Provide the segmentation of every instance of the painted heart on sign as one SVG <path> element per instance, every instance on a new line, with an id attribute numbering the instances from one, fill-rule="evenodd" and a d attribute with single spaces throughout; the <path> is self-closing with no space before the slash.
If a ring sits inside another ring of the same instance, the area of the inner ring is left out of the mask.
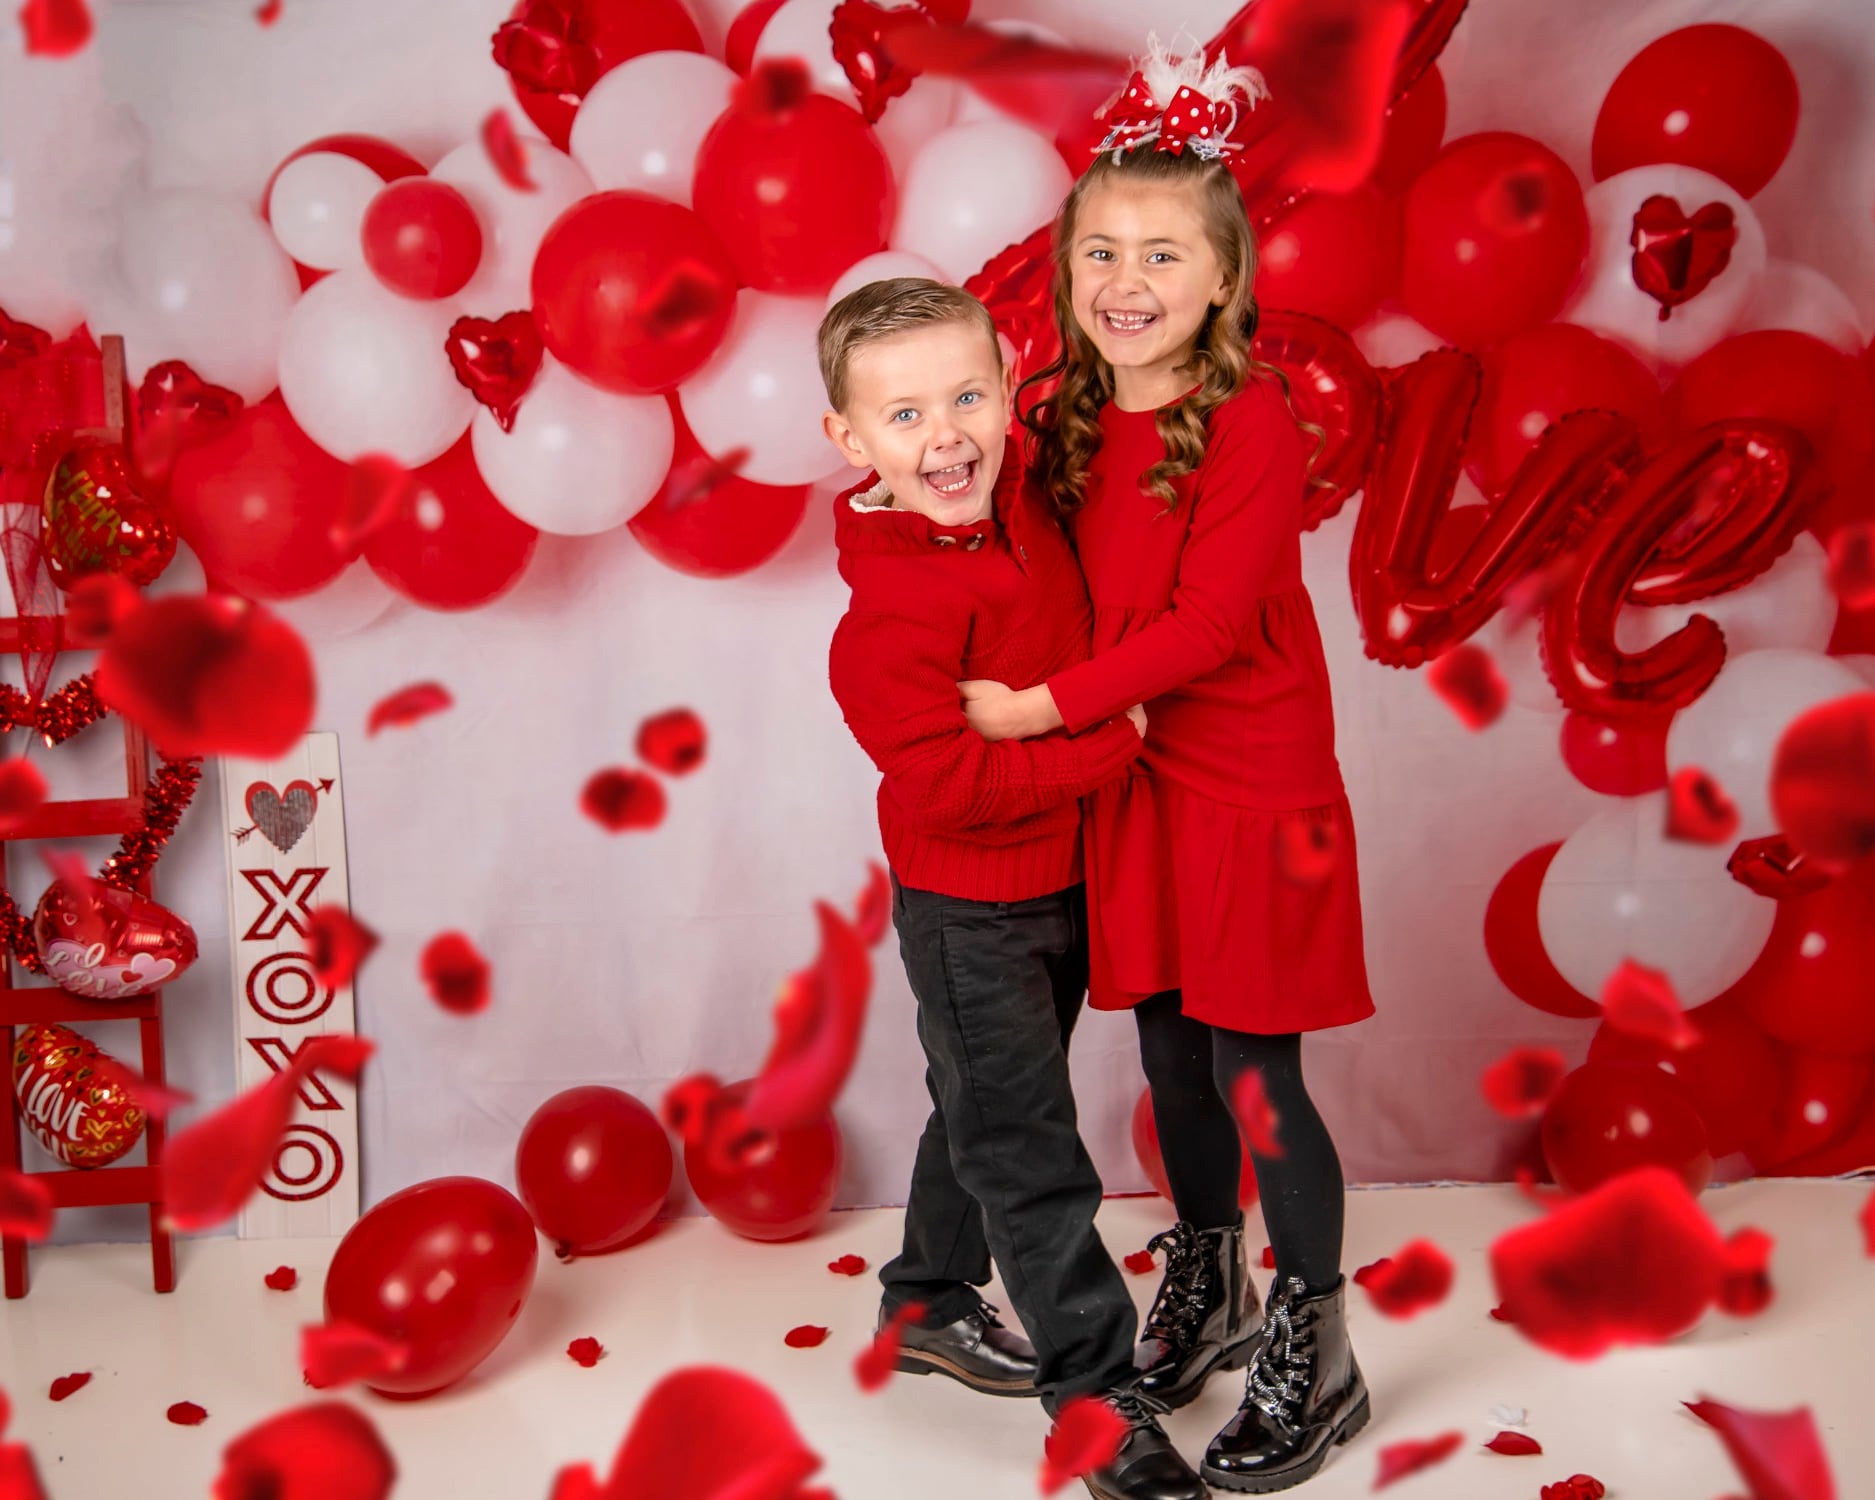
<path id="1" fill-rule="evenodd" d="M 294 780 L 282 791 L 265 782 L 256 782 L 247 789 L 245 800 L 246 810 L 256 826 L 282 854 L 288 853 L 310 826 L 316 810 L 317 791 L 308 781 Z"/>
<path id="2" fill-rule="evenodd" d="M 1635 213 L 1629 242 L 1633 246 L 1632 273 L 1637 286 L 1660 303 L 1659 321 L 1667 321 L 1673 309 L 1699 293 L 1726 269 L 1739 233 L 1732 207 L 1720 201 L 1705 204 L 1688 217 L 1674 198 L 1659 193 L 1645 200 Z"/>

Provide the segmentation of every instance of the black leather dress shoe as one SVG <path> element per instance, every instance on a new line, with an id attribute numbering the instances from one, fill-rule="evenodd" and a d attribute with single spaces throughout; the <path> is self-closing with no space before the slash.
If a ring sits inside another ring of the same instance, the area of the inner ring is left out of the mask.
<path id="1" fill-rule="evenodd" d="M 1116 1455 L 1105 1465 L 1081 1477 L 1086 1488 L 1096 1500 L 1204 1500 L 1208 1493 L 1202 1481 L 1174 1446 L 1156 1418 L 1167 1410 L 1164 1403 L 1129 1386 L 1099 1396 L 1127 1422 L 1129 1428 Z"/>
<path id="2" fill-rule="evenodd" d="M 941 1374 L 984 1394 L 1008 1397 L 1033 1397 L 1039 1394 L 1034 1383 L 1038 1360 L 1031 1343 L 1001 1326 L 995 1307 L 980 1302 L 976 1310 L 954 1322 L 933 1329 L 913 1323 L 903 1327 L 897 1371 L 912 1374 Z M 890 1317 L 882 1307 L 878 1326 L 883 1327 Z"/>

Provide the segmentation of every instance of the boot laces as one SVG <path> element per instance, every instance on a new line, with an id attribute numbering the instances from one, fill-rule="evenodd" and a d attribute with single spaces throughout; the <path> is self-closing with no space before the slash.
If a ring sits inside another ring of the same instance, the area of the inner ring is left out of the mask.
<path id="1" fill-rule="evenodd" d="M 1309 1315 L 1296 1309 L 1293 1302 L 1307 1290 L 1303 1283 L 1292 1277 L 1266 1308 L 1263 1337 L 1249 1370 L 1246 1393 L 1250 1402 L 1272 1419 L 1293 1426 L 1312 1381 L 1315 1343 L 1308 1335 Z"/>
<path id="2" fill-rule="evenodd" d="M 1176 1346 L 1192 1342 L 1207 1312 L 1206 1303 L 1211 1287 L 1213 1267 L 1201 1235 L 1190 1223 L 1180 1221 L 1148 1241 L 1148 1252 L 1165 1251 L 1165 1274 L 1144 1326 L 1146 1334 Z"/>
<path id="3" fill-rule="evenodd" d="M 1109 1391 L 1101 1398 L 1134 1428 L 1148 1428 L 1157 1426 L 1157 1418 L 1171 1410 L 1167 1403 L 1129 1386 Z"/>

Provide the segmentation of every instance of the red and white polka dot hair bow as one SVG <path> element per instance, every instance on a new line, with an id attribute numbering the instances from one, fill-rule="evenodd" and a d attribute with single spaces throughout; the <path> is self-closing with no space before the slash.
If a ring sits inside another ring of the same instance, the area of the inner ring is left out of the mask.
<path id="1" fill-rule="evenodd" d="M 1239 100 L 1247 110 L 1269 94 L 1263 77 L 1255 68 L 1230 66 L 1222 56 L 1208 67 L 1200 50 L 1175 58 L 1155 36 L 1149 37 L 1147 55 L 1140 60 L 1124 88 L 1099 115 L 1110 127 L 1095 155 L 1111 150 L 1122 151 L 1149 143 L 1177 155 L 1188 149 L 1204 160 L 1213 160 L 1240 148 L 1229 139 L 1239 117 Z"/>

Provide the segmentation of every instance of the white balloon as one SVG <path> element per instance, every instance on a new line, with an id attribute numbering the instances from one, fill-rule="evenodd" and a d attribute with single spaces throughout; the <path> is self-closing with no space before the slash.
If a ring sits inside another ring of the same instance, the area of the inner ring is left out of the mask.
<path id="1" fill-rule="evenodd" d="M 1564 841 L 1546 872 L 1538 900 L 1538 923 L 1543 947 L 1563 978 L 1582 993 L 1596 998 L 1624 958 L 1664 972 L 1683 1006 L 1692 1007 L 1715 997 L 1741 978 L 1760 954 L 1772 928 L 1777 904 L 1732 879 L 1725 866 L 1732 847 L 1667 838 L 1668 794 L 1663 790 L 1609 805 Z"/>
<path id="2" fill-rule="evenodd" d="M 1544 669 L 1540 648 L 1541 619 L 1525 619 L 1513 627 L 1507 626 L 1505 614 L 1500 610 L 1478 633 L 1477 640 L 1492 656 L 1506 684 L 1511 700 L 1523 709 L 1560 716 L 1566 709 Z"/>
<path id="3" fill-rule="evenodd" d="M 358 558 L 330 581 L 307 593 L 286 599 L 268 601 L 267 607 L 288 622 L 303 637 L 310 641 L 336 640 L 358 632 L 379 621 L 398 601 L 398 596 L 376 575 L 365 558 Z"/>
<path id="4" fill-rule="evenodd" d="M 1408 365 L 1427 353 L 1445 346 L 1446 342 L 1414 319 L 1400 313 L 1389 313 L 1371 321 L 1352 334 L 1361 353 L 1376 369 Z"/>
<path id="5" fill-rule="evenodd" d="M 741 474 L 752 481 L 774 485 L 803 485 L 834 471 L 843 463 L 821 433 L 820 418 L 827 404 L 817 362 L 816 334 L 823 309 L 819 298 L 792 298 L 747 290 L 739 291 L 734 317 L 723 343 L 702 370 L 679 390 L 681 408 L 693 433 L 704 450 L 718 457 L 738 447 L 749 450 Z"/>
<path id="6" fill-rule="evenodd" d="M 280 391 L 291 414 L 308 436 L 330 454 L 349 462 L 368 454 L 386 454 L 410 468 L 441 456 L 465 431 L 477 405 L 455 378 L 445 348 L 449 327 L 461 311 L 451 300 L 421 301 L 402 297 L 380 286 L 367 270 L 337 271 L 308 290 L 287 321 L 279 355 Z"/>
<path id="7" fill-rule="evenodd" d="M 902 277 L 922 277 L 944 282 L 951 281 L 941 269 L 921 257 L 900 251 L 881 251 L 863 258 L 842 274 L 828 294 L 826 305 L 830 308 L 848 294 L 876 281 Z"/>
<path id="8" fill-rule="evenodd" d="M 593 191 L 593 182 L 584 168 L 571 157 L 542 140 L 524 136 L 520 141 L 533 191 L 518 190 L 502 178 L 479 141 L 467 143 L 446 155 L 429 174 L 433 179 L 449 183 L 463 193 L 474 210 L 483 233 L 483 256 L 474 275 L 453 300 L 467 313 L 487 319 L 532 306 L 531 273 L 537 249 L 549 226 L 570 206 Z"/>
<path id="9" fill-rule="evenodd" d="M 857 95 L 833 51 L 830 30 L 832 15 L 839 0 L 785 0 L 764 26 L 753 52 L 752 63 L 791 57 L 805 61 L 816 89 L 857 108 Z"/>
<path id="10" fill-rule="evenodd" d="M 1744 840 L 1776 832 L 1769 804 L 1769 777 L 1777 743 L 1789 722 L 1810 708 L 1866 688 L 1858 674 L 1832 658 L 1807 651 L 1771 649 L 1730 656 L 1716 679 L 1702 696 L 1676 714 L 1667 733 L 1667 761 L 1670 772 L 1694 766 L 1715 778 L 1737 807 L 1740 819 L 1737 838 Z"/>
<path id="11" fill-rule="evenodd" d="M 984 122 L 950 127 L 930 139 L 914 159 L 904 184 L 892 248 L 917 254 L 942 267 L 954 280 L 964 281 L 994 255 L 1051 220 L 1073 181 L 1054 145 L 1036 132 L 1015 124 Z"/>
<path id="12" fill-rule="evenodd" d="M 144 597 L 150 599 L 172 596 L 189 596 L 205 593 L 207 586 L 206 574 L 199 560 L 187 543 L 178 539 L 172 560 L 159 577 L 143 589 Z"/>
<path id="13" fill-rule="evenodd" d="M 1730 333 L 1756 294 L 1767 261 L 1765 234 L 1751 205 L 1721 179 L 1689 166 L 1661 164 L 1632 168 L 1597 183 L 1584 194 L 1591 221 L 1591 241 L 1582 279 L 1559 319 L 1586 327 L 1622 343 L 1659 371 L 1677 369 Z M 1709 284 L 1661 320 L 1661 304 L 1635 284 L 1632 268 L 1633 217 L 1644 201 L 1656 195 L 1670 195 L 1689 216 L 1708 203 L 1721 202 L 1731 207 L 1738 233 L 1727 264 Z"/>
<path id="14" fill-rule="evenodd" d="M 930 74 L 914 81 L 906 93 L 890 101 L 873 129 L 891 164 L 895 181 L 903 183 L 918 152 L 931 137 L 960 120 L 960 115 L 970 91 L 956 80 Z"/>
<path id="15" fill-rule="evenodd" d="M 590 535 L 622 525 L 659 491 L 674 454 L 674 426 L 664 397 L 611 394 L 581 380 L 549 356 L 520 404 L 511 432 L 504 432 L 490 411 L 477 412 L 471 438 L 476 464 L 487 486 L 510 512 L 544 532 L 566 535 Z"/>
<path id="16" fill-rule="evenodd" d="M 314 269 L 331 270 L 363 264 L 361 225 L 367 207 L 384 184 L 382 177 L 358 160 L 338 153 L 322 151 L 295 158 L 282 167 L 269 194 L 268 218 L 277 241 L 295 261 Z"/>
<path id="17" fill-rule="evenodd" d="M 1875 685 L 1875 655 L 1867 654 L 1854 654 L 1831 658 L 1844 666 L 1854 671 L 1868 684 Z"/>
<path id="18" fill-rule="evenodd" d="M 1844 292 L 1823 273 L 1805 264 L 1771 257 L 1753 299 L 1734 331 L 1741 332 L 1765 329 L 1785 329 L 1810 334 L 1848 354 L 1860 356 L 1867 342 L 1855 307 Z"/>
<path id="19" fill-rule="evenodd" d="M 603 76 L 582 101 L 571 131 L 570 150 L 599 190 L 633 189 L 691 207 L 695 160 L 704 137 L 728 107 L 737 76 L 723 64 L 702 54 L 661 50 L 625 60 Z"/>
<path id="20" fill-rule="evenodd" d="M 262 398 L 276 385 L 276 361 L 285 321 L 300 293 L 292 262 L 251 206 L 233 197 L 194 189 L 169 189 L 144 194 L 125 205 L 115 254 L 87 298 L 87 318 L 95 334 L 124 333 L 130 380 L 137 383 L 153 363 L 182 359 L 205 381 L 229 387 L 251 403 Z"/>
<path id="21" fill-rule="evenodd" d="M 1777 647 L 1823 653 L 1833 633 L 1839 604 L 1828 582 L 1828 549 L 1808 531 L 1798 533 L 1787 552 L 1761 576 L 1730 592 L 1686 604 L 1640 608 L 1625 605 L 1616 619 L 1616 643 L 1625 651 L 1636 653 L 1676 632 L 1693 614 L 1705 614 L 1723 629 L 1728 656 Z"/>

